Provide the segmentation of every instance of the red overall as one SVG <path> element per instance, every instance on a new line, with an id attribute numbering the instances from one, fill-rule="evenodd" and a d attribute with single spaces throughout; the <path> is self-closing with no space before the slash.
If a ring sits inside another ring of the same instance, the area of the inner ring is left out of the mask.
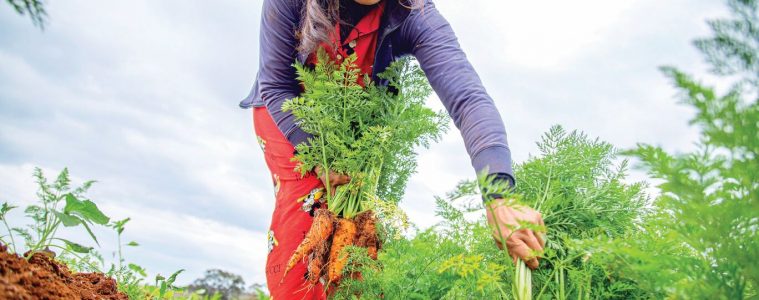
<path id="1" fill-rule="evenodd" d="M 267 285 L 273 299 L 277 300 L 326 299 L 321 283 L 311 288 L 306 281 L 306 261 L 300 262 L 283 278 L 287 262 L 311 226 L 313 218 L 313 210 L 323 205 L 320 201 L 323 191 L 323 184 L 312 172 L 302 177 L 294 170 L 296 163 L 291 161 L 295 149 L 278 128 L 265 107 L 256 107 L 253 111 L 255 134 L 264 153 L 265 160 L 271 173 L 274 186 L 276 203 L 270 228 L 267 235 L 269 251 L 266 266 Z M 336 48 L 326 44 L 323 45 L 334 61 L 340 62 L 347 54 L 346 47 L 351 47 L 357 57 L 356 64 L 363 74 L 371 74 L 381 17 L 385 3 L 381 3 L 378 7 L 370 12 L 357 23 L 344 42 L 340 40 L 339 23 L 334 34 L 336 45 L 342 45 Z M 314 54 L 308 61 L 314 63 Z"/>

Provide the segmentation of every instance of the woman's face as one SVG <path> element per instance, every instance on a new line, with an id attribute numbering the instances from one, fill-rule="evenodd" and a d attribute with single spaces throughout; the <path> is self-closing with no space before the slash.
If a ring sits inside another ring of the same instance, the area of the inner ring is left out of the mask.
<path id="1" fill-rule="evenodd" d="M 382 0 L 353 0 L 357 3 L 364 5 L 373 5 L 381 1 Z"/>

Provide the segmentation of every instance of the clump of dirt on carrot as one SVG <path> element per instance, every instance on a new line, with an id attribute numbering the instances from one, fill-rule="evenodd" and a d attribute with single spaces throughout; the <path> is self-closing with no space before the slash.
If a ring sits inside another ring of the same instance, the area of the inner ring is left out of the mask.
<path id="1" fill-rule="evenodd" d="M 326 239 L 319 243 L 312 253 L 309 261 L 307 274 L 308 280 L 311 285 L 315 285 L 319 283 L 319 279 L 324 275 L 325 268 L 324 268 L 327 262 L 331 241 L 332 240 Z"/>
<path id="2" fill-rule="evenodd" d="M 312 225 L 301 244 L 298 246 L 288 262 L 287 266 L 283 275 L 283 280 L 289 271 L 300 261 L 307 257 L 308 254 L 312 252 L 320 242 L 328 239 L 333 232 L 335 220 L 334 214 L 326 209 L 318 209 L 315 214 Z"/>
<path id="3" fill-rule="evenodd" d="M 377 253 L 379 245 L 376 227 L 376 219 L 372 211 L 366 211 L 356 216 L 356 223 L 359 229 L 356 246 L 367 248 L 368 255 L 373 259 L 377 259 Z"/>

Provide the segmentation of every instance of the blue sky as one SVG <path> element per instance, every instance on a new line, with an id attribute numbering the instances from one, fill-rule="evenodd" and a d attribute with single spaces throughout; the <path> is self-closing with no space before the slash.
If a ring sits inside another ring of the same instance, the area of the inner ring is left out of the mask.
<path id="1" fill-rule="evenodd" d="M 188 269 L 178 282 L 187 283 L 209 268 L 222 268 L 242 275 L 248 283 L 264 283 L 265 235 L 273 208 L 273 189 L 263 158 L 252 132 L 251 111 L 238 109 L 237 102 L 248 93 L 258 66 L 258 29 L 261 1 L 194 1 L 165 0 L 97 1 L 72 0 L 49 2 L 50 23 L 43 32 L 5 5 L 0 6 L 0 200 L 25 205 L 33 201 L 35 189 L 31 175 L 35 165 L 52 174 L 67 166 L 77 180 L 98 179 L 89 196 L 114 218 L 132 217 L 124 235 L 142 245 L 126 252 L 127 259 L 146 267 L 153 274 Z M 670 150 L 691 149 L 697 132 L 686 125 L 692 111 L 676 104 L 676 91 L 656 68 L 662 65 L 674 65 L 703 78 L 708 78 L 701 56 L 691 45 L 692 39 L 709 33 L 703 20 L 725 14 L 722 1 L 695 0 L 543 1 L 473 1 L 437 0 L 438 9 L 450 20 L 464 49 L 504 117 L 515 162 L 523 161 L 536 151 L 534 143 L 553 123 L 584 131 L 625 149 L 640 141 L 661 145 Z M 422 152 L 418 173 L 411 179 L 403 207 L 421 228 L 435 224 L 433 195 L 449 191 L 457 181 L 475 176 L 458 132 L 452 129 L 441 142 Z M 113 235 L 100 229 L 104 254 L 113 251 Z M 428 104 L 443 109 L 434 95 Z M 14 212 L 10 220 L 21 221 L 20 211 Z M 86 242 L 82 235 L 67 233 Z"/>

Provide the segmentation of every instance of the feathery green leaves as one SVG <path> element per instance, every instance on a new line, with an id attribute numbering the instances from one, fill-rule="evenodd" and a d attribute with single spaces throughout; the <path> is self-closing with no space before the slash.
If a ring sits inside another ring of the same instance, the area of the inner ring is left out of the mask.
<path id="1" fill-rule="evenodd" d="M 390 86 L 379 86 L 372 84 L 369 78 L 365 77 L 366 88 L 356 83 L 361 71 L 354 66 L 355 56 L 349 57 L 339 64 L 333 63 L 324 51 L 319 51 L 318 62 L 312 69 L 300 64 L 295 64 L 299 80 L 305 89 L 302 95 L 284 103 L 282 109 L 294 115 L 300 128 L 313 136 L 307 142 L 296 146 L 299 171 L 304 174 L 318 166 L 351 176 L 351 182 L 339 188 L 334 196 L 328 198 L 330 210 L 345 217 L 350 217 L 367 208 L 365 199 L 376 197 L 397 203 L 402 196 L 409 176 L 416 170 L 416 159 L 415 146 L 426 146 L 439 138 L 447 126 L 447 116 L 441 112 L 436 112 L 423 105 L 431 90 L 424 74 L 408 57 L 395 62 L 379 76 L 388 81 Z"/>

